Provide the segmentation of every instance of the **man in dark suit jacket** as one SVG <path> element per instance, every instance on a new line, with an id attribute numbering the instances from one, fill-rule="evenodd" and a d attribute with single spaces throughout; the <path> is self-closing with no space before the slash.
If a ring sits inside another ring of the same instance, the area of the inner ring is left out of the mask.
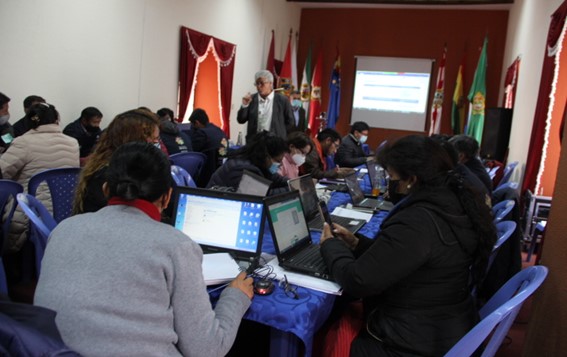
<path id="1" fill-rule="evenodd" d="M 362 146 L 367 140 L 369 132 L 369 127 L 367 123 L 360 121 L 352 124 L 350 134 L 349 134 L 343 138 L 341 144 L 336 152 L 334 160 L 336 164 L 342 167 L 349 167 L 353 168 L 363 164 L 368 160 L 367 156 L 363 150 Z"/>
<path id="2" fill-rule="evenodd" d="M 189 118 L 191 124 L 191 128 L 189 132 L 191 139 L 193 150 L 204 153 L 207 157 L 207 161 L 200 175 L 198 185 L 200 187 L 204 187 L 208 182 L 211 176 L 214 172 L 222 163 L 222 159 L 226 157 L 228 142 L 225 133 L 217 126 L 209 122 L 208 114 L 202 109 L 199 108 L 194 110 Z"/>
<path id="3" fill-rule="evenodd" d="M 273 76 L 268 70 L 260 70 L 255 75 L 255 84 L 259 92 L 253 95 L 249 93 L 244 96 L 242 101 L 242 105 L 237 114 L 237 121 L 241 124 L 247 123 L 247 139 L 259 132 L 265 130 L 270 132 L 284 139 L 287 139 L 287 133 L 291 128 L 294 122 L 294 117 L 290 102 L 287 97 L 274 92 L 273 87 Z"/>
<path id="4" fill-rule="evenodd" d="M 290 96 L 291 103 L 294 117 L 293 125 L 290 131 L 299 131 L 304 132 L 307 128 L 306 116 L 306 112 L 302 105 L 301 96 L 300 91 L 293 91 Z"/>

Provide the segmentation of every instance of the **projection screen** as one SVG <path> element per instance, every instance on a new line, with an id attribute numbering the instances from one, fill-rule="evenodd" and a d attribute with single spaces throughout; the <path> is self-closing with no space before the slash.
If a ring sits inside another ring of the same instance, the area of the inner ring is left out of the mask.
<path id="1" fill-rule="evenodd" d="M 364 121 L 372 127 L 412 131 L 424 131 L 428 110 L 428 100 L 434 59 L 427 59 L 356 56 L 354 90 L 351 117 L 351 124 L 357 121 Z"/>

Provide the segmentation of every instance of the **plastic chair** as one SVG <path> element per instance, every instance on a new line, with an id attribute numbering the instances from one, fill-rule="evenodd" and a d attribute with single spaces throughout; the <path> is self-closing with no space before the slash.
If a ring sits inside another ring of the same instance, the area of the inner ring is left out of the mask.
<path id="1" fill-rule="evenodd" d="M 519 162 L 518 161 L 514 161 L 506 166 L 503 176 L 498 185 L 497 188 L 504 184 L 508 183 L 515 169 Z"/>
<path id="2" fill-rule="evenodd" d="M 492 195 L 495 196 L 495 194 L 496 194 L 502 190 L 510 189 L 515 190 L 517 190 L 519 186 L 517 182 L 507 182 L 507 183 L 500 185 L 494 190 L 493 191 Z"/>
<path id="3" fill-rule="evenodd" d="M 181 167 L 176 165 L 171 165 L 171 174 L 177 186 L 186 186 L 196 188 L 197 186 L 195 182 L 187 171 Z"/>
<path id="4" fill-rule="evenodd" d="M 37 189 L 42 182 L 47 182 L 51 196 L 53 207 L 53 217 L 57 223 L 70 216 L 71 215 L 76 186 L 77 186 L 79 174 L 81 169 L 77 167 L 78 168 L 63 168 L 51 169 L 38 173 L 31 177 L 28 186 L 28 193 L 36 198 L 37 194 Z"/>
<path id="5" fill-rule="evenodd" d="M 515 201 L 513 200 L 505 200 L 498 203 L 492 207 L 492 210 L 494 218 L 493 222 L 496 224 L 501 221 L 510 214 L 515 205 Z"/>
<path id="6" fill-rule="evenodd" d="M 505 242 L 509 239 L 516 229 L 517 225 L 516 222 L 510 221 L 502 221 L 496 224 L 497 234 L 498 238 L 494 246 L 490 256 L 487 268 L 487 272 L 489 270 L 493 262 L 497 255 L 498 251 L 504 242 Z"/>
<path id="7" fill-rule="evenodd" d="M 334 155 L 330 156 L 329 154 L 327 157 L 326 155 L 327 170 L 335 169 L 336 165 L 334 161 Z"/>
<path id="8" fill-rule="evenodd" d="M 0 228 L 0 293 L 7 294 L 7 284 L 6 277 L 2 260 L 2 248 L 4 243 L 4 239 L 8 234 L 12 218 L 17 205 L 16 199 L 16 195 L 23 192 L 23 186 L 16 182 L 9 180 L 0 180 L 0 221 L 4 217 L 5 211 L 9 202 L 13 202 L 7 213 L 6 218 Z M 13 201 L 9 201 L 11 197 Z"/>
<path id="9" fill-rule="evenodd" d="M 30 229 L 34 231 L 30 235 L 30 239 L 33 244 L 35 249 L 36 267 L 36 273 L 38 278 L 41 270 L 41 263 L 50 233 L 56 227 L 57 223 L 42 203 L 30 194 L 19 193 L 17 196 L 18 203 L 24 212 L 29 218 L 31 222 Z"/>
<path id="10" fill-rule="evenodd" d="M 171 155 L 169 158 L 173 165 L 179 166 L 186 170 L 193 179 L 193 180 L 197 181 L 207 158 L 205 154 L 198 152 L 187 152 L 185 153 L 179 153 Z"/>
<path id="11" fill-rule="evenodd" d="M 454 357 L 471 356 L 489 335 L 493 334 L 483 350 L 482 357 L 487 357 L 495 355 L 511 326 L 525 300 L 534 293 L 544 281 L 549 270 L 543 266 L 531 266 L 521 271 L 515 275 L 503 286 L 498 291 L 479 311 L 481 321 L 472 329 L 454 346 L 445 355 L 445 357 Z"/>

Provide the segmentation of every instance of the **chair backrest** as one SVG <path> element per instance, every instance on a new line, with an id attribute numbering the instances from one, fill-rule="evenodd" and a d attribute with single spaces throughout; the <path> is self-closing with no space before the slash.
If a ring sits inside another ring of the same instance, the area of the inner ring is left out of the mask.
<path id="1" fill-rule="evenodd" d="M 517 225 L 516 222 L 510 221 L 502 221 L 496 224 L 497 234 L 498 239 L 494 245 L 491 253 L 489 259 L 487 267 L 487 272 L 488 272 L 494 261 L 502 244 L 504 243 L 511 237 L 515 230 Z"/>
<path id="2" fill-rule="evenodd" d="M 173 165 L 179 166 L 186 170 L 189 174 L 195 181 L 198 180 L 199 176 L 207 158 L 205 154 L 198 152 L 188 152 L 184 153 L 171 154 L 169 158 Z"/>
<path id="3" fill-rule="evenodd" d="M 28 193 L 33 196 L 37 196 L 37 189 L 42 182 L 46 182 L 50 191 L 53 207 L 53 216 L 56 222 L 60 222 L 71 215 L 76 186 L 77 186 L 79 175 L 81 169 L 77 167 L 73 168 L 64 168 L 50 169 L 36 174 L 31 177 L 28 186 Z"/>
<path id="4" fill-rule="evenodd" d="M 513 190 L 517 190 L 519 186 L 517 182 L 507 182 L 507 183 L 500 185 L 494 190 L 493 191 L 493 197 L 496 196 L 497 193 L 501 191 L 510 189 Z"/>
<path id="5" fill-rule="evenodd" d="M 498 203 L 492 207 L 492 210 L 494 219 L 493 221 L 495 224 L 501 221 L 510 214 L 515 205 L 515 201 L 513 200 L 505 200 Z"/>
<path id="6" fill-rule="evenodd" d="M 197 186 L 195 182 L 187 171 L 181 167 L 176 165 L 171 165 L 171 174 L 177 186 L 186 186 L 196 188 Z"/>
<path id="7" fill-rule="evenodd" d="M 531 266 L 521 271 L 515 275 L 503 286 L 498 291 L 480 310 L 481 321 L 472 329 L 454 346 L 445 355 L 445 357 L 452 357 L 471 356 L 492 332 L 492 335 L 484 349 L 482 356 L 487 357 L 495 355 L 511 326 L 525 300 L 542 284 L 546 277 L 548 272 L 547 268 L 543 266 Z"/>
<path id="8" fill-rule="evenodd" d="M 57 223 L 42 203 L 30 194 L 19 193 L 17 196 L 18 203 L 31 222 L 30 229 L 34 231 L 30 236 L 30 239 L 34 245 L 36 260 L 36 271 L 38 278 L 41 270 L 41 263 L 50 233 L 55 227 Z"/>
<path id="9" fill-rule="evenodd" d="M 2 248 L 4 243 L 3 241 L 8 234 L 12 218 L 17 205 L 16 198 L 16 194 L 23 192 L 23 186 L 16 182 L 9 180 L 0 180 L 0 221 L 2 224 L 0 226 L 0 293 L 7 294 L 7 284 L 6 277 L 2 260 Z M 7 203 L 11 203 L 10 207 Z M 4 219 L 4 222 L 1 220 Z"/>
<path id="10" fill-rule="evenodd" d="M 519 162 L 518 161 L 514 161 L 506 166 L 503 176 L 498 185 L 498 187 L 499 187 L 504 184 L 508 183 L 515 169 Z"/>

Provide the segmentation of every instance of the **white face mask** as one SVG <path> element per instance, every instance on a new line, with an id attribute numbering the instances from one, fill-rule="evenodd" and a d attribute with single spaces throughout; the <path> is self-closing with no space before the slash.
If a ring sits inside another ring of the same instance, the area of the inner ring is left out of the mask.
<path id="1" fill-rule="evenodd" d="M 301 166 L 305 161 L 306 159 L 305 155 L 301 154 L 296 154 L 292 155 L 292 157 L 293 160 L 297 166 Z"/>
<path id="2" fill-rule="evenodd" d="M 4 125 L 5 124 L 9 121 L 10 117 L 10 114 L 8 114 L 0 116 L 0 125 Z"/>
<path id="3" fill-rule="evenodd" d="M 362 135 L 359 140 L 361 144 L 364 144 L 367 140 L 368 136 L 364 135 Z"/>

